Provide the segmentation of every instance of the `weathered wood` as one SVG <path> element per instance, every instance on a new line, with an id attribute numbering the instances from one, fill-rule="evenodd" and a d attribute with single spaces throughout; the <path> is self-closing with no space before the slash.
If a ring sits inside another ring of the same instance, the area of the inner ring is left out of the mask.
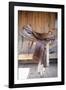
<path id="1" fill-rule="evenodd" d="M 55 23 L 56 17 L 56 13 L 48 12 L 36 12 L 32 11 L 34 12 L 30 11 L 19 11 L 18 14 L 18 26 L 20 31 L 23 27 L 23 26 L 28 24 L 32 26 L 32 30 L 39 33 L 48 33 L 48 31 L 55 30 Z"/>

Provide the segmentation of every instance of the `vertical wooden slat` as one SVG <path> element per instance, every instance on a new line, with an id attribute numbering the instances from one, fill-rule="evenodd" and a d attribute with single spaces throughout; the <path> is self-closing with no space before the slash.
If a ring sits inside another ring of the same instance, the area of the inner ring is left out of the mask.
<path id="1" fill-rule="evenodd" d="M 46 13 L 42 12 L 42 19 L 41 17 L 42 21 L 41 23 L 42 27 L 41 27 L 43 34 L 45 30 L 45 14 Z"/>
<path id="2" fill-rule="evenodd" d="M 38 26 L 39 19 L 38 21 L 39 16 L 37 12 L 35 12 L 36 17 L 35 18 L 36 22 L 35 23 L 36 27 L 35 25 L 35 31 L 38 32 L 39 32 L 39 24 Z"/>
<path id="3" fill-rule="evenodd" d="M 22 11 L 22 17 L 21 21 L 22 19 L 21 27 L 23 28 L 24 25 L 27 25 L 28 22 L 27 21 L 28 17 L 27 19 L 27 12 L 26 11 Z"/>
<path id="4" fill-rule="evenodd" d="M 33 12 L 28 12 L 27 14 L 28 22 L 27 20 L 28 24 L 30 24 L 33 28 Z"/>
<path id="5" fill-rule="evenodd" d="M 36 15 L 34 11 L 33 14 L 33 31 L 36 31 Z"/>
<path id="6" fill-rule="evenodd" d="M 22 22 L 22 12 L 20 11 L 18 11 L 18 24 L 19 28 L 18 26 L 19 30 L 20 30 Z"/>
<path id="7" fill-rule="evenodd" d="M 39 14 L 38 21 L 39 33 L 42 33 L 42 25 L 43 27 L 42 20 L 42 13 L 40 12 L 39 11 L 38 16 Z"/>
<path id="8" fill-rule="evenodd" d="M 55 28 L 55 13 L 50 13 L 50 23 L 51 21 L 50 26 L 50 30 L 54 30 Z"/>
<path id="9" fill-rule="evenodd" d="M 49 14 L 47 13 L 45 13 L 45 21 L 44 25 L 45 23 L 45 28 L 44 32 L 47 33 L 48 33 L 49 29 Z"/>

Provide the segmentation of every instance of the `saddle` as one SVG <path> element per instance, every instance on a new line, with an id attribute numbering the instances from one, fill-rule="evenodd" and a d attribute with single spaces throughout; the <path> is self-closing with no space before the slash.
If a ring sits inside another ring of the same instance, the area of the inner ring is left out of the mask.
<path id="1" fill-rule="evenodd" d="M 35 50 L 33 54 L 33 60 L 38 60 L 42 57 L 42 53 L 43 54 L 45 50 L 44 51 L 45 48 L 45 42 L 47 42 L 51 40 L 54 40 L 55 39 L 54 36 L 53 32 L 50 33 L 50 31 L 47 33 L 40 33 L 33 31 L 31 25 L 28 25 L 24 26 L 20 32 L 19 32 L 22 37 L 22 38 L 29 39 L 27 40 L 32 41 L 32 43 L 30 47 L 32 47 L 34 41 L 35 43 L 36 41 Z M 44 49 L 41 48 L 43 48 L 44 46 Z M 39 47 L 38 45 L 39 43 Z M 37 42 L 38 42 L 38 43 L 37 44 Z M 42 44 L 42 42 L 43 42 L 43 43 Z M 41 43 L 41 44 L 40 45 L 40 43 Z"/>

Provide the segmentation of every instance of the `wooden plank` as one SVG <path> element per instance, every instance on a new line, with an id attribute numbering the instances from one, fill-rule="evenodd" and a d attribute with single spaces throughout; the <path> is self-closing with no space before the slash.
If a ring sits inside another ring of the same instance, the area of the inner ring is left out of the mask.
<path id="1" fill-rule="evenodd" d="M 18 60 L 32 60 L 33 58 L 33 54 L 22 54 L 18 55 Z"/>

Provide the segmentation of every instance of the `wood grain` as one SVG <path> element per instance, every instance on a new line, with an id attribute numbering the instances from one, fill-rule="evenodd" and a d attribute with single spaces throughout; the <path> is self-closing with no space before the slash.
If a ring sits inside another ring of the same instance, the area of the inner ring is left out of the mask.
<path id="1" fill-rule="evenodd" d="M 49 13 L 51 12 L 39 12 L 25 11 L 19 11 L 18 16 L 18 25 L 19 29 L 22 29 L 24 25 L 30 24 L 32 27 L 33 31 L 40 33 L 49 33 L 47 32 L 51 31 L 55 29 L 55 27 L 56 13 L 51 13 L 53 12 Z"/>

